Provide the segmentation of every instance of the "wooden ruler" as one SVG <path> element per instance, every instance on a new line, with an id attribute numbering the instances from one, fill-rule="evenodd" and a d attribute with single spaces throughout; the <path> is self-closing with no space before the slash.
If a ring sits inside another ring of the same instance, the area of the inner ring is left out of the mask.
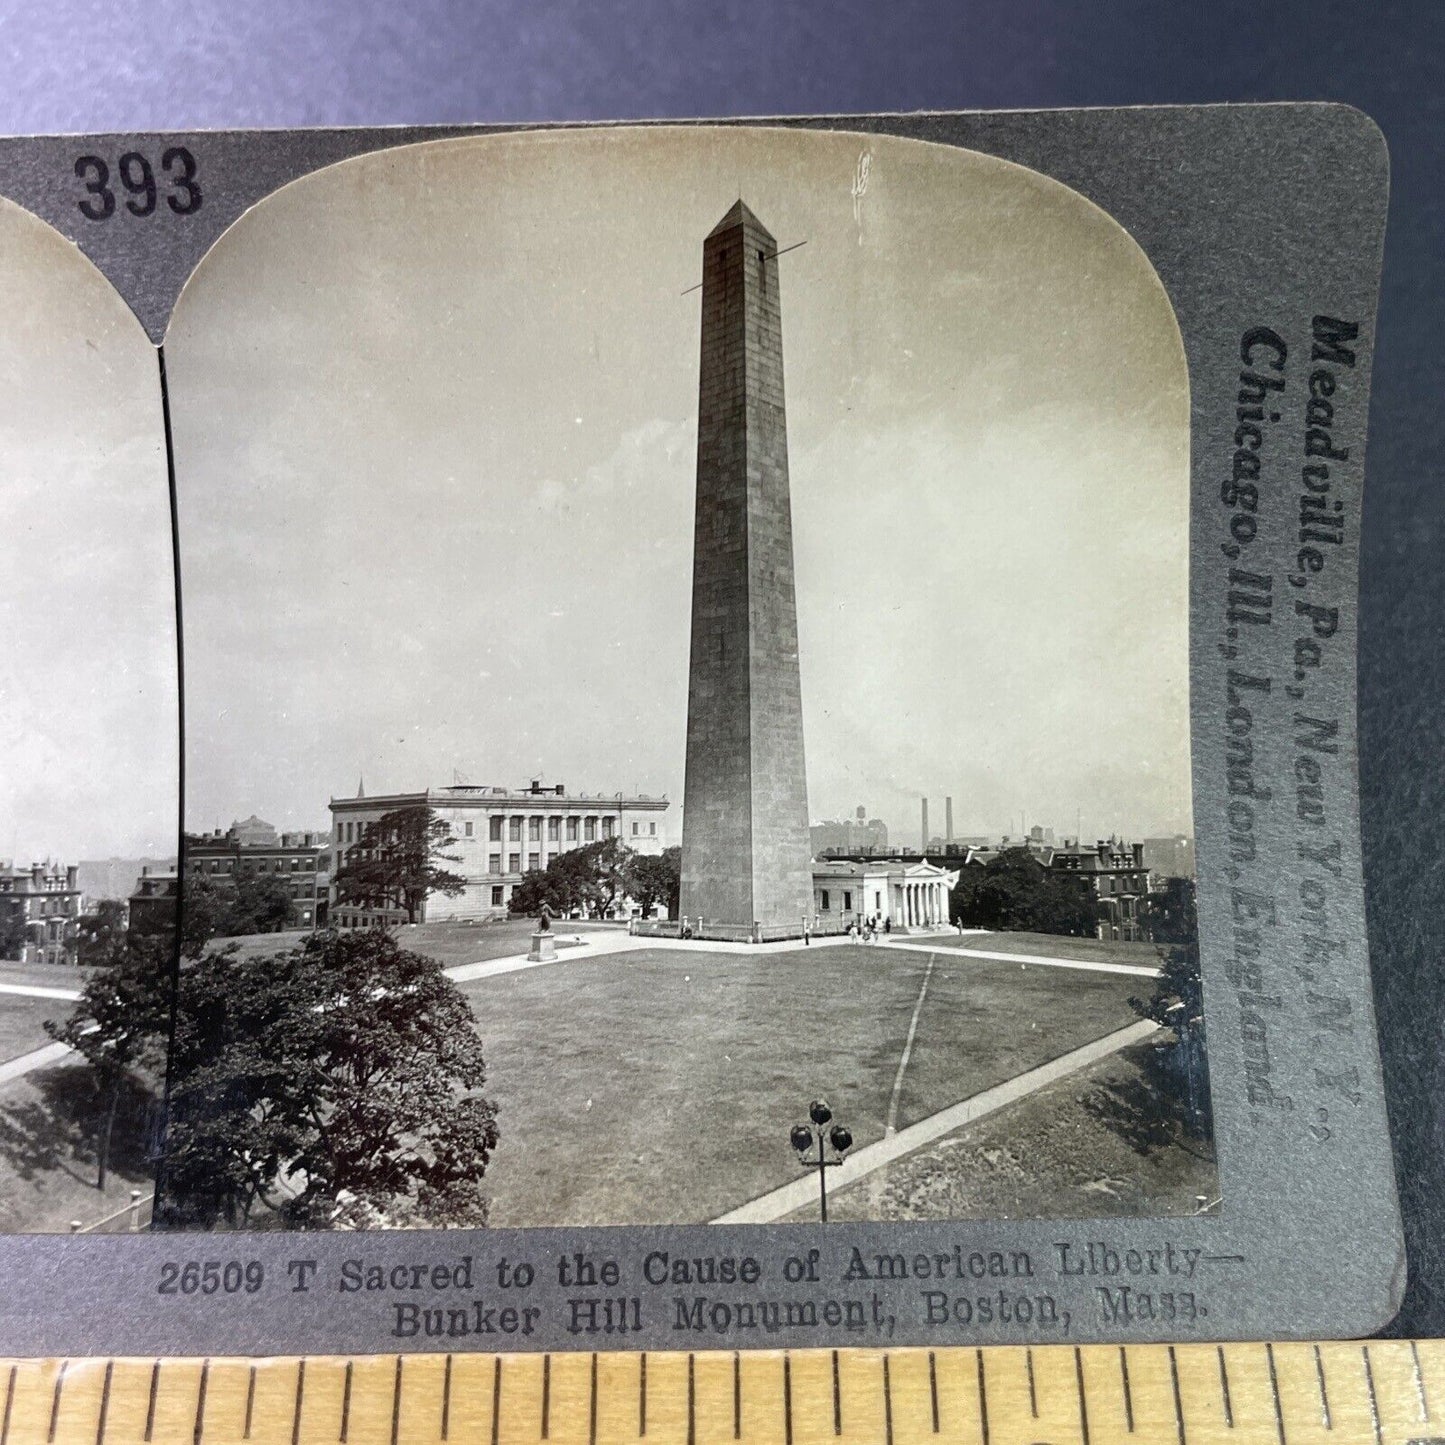
<path id="1" fill-rule="evenodd" d="M 81 1359 L 0 1362 L 0 1445 L 212 1445 L 250 1441 L 260 1445 L 538 1445 L 729 1445 L 827 1445 L 827 1441 L 874 1445 L 1124 1445 L 1404 1445 L 1445 1440 L 1445 1341 L 1370 1342 L 890 1350 L 319 1357 L 280 1359 Z"/>

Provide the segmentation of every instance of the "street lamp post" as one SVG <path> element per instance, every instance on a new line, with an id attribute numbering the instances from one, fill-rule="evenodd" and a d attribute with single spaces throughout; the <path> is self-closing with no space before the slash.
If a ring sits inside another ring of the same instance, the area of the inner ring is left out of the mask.
<path id="1" fill-rule="evenodd" d="M 792 1128 L 790 1138 L 792 1145 L 799 1155 L 799 1161 L 803 1168 L 817 1168 L 819 1177 L 821 1222 L 827 1222 L 826 1168 L 841 1165 L 847 1152 L 853 1145 L 852 1133 L 843 1125 L 834 1123 L 831 1129 L 827 1128 L 833 1117 L 828 1104 L 822 1100 L 816 1100 L 809 1107 L 810 1124 L 799 1123 Z M 828 1145 L 831 1145 L 835 1157 L 828 1157 Z M 816 1158 L 811 1152 L 816 1144 Z"/>

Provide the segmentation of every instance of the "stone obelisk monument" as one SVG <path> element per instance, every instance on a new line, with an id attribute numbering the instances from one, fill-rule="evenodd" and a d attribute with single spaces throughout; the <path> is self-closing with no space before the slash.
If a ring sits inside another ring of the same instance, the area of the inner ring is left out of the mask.
<path id="1" fill-rule="evenodd" d="M 715 925 L 798 929 L 813 909 L 787 453 L 777 247 L 773 238 L 740 199 L 704 241 L 692 629 L 680 905 L 683 916 Z"/>

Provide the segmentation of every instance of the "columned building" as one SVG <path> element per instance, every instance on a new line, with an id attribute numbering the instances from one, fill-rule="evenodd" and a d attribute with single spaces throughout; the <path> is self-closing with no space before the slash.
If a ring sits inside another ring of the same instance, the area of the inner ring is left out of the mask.
<path id="1" fill-rule="evenodd" d="M 821 931 L 845 930 L 851 923 L 862 925 L 872 918 L 881 926 L 888 922 L 891 932 L 932 931 L 949 925 L 949 894 L 958 882 L 958 871 L 945 869 L 926 861 L 818 859 L 813 866 L 815 926 Z"/>
<path id="2" fill-rule="evenodd" d="M 656 855 L 664 850 L 662 819 L 670 804 L 665 796 L 586 793 L 569 794 L 564 785 L 535 781 L 521 787 L 461 784 L 409 793 L 368 796 L 360 787 L 356 797 L 331 800 L 332 829 L 331 922 L 338 927 L 365 926 L 382 919 L 377 912 L 337 901 L 335 879 L 350 853 L 361 841 L 367 825 L 396 810 L 428 807 L 446 824 L 455 843 L 444 851 L 458 860 L 437 865 L 464 877 L 465 887 L 459 896 L 431 895 L 424 904 L 423 921 L 474 921 L 507 914 L 511 893 L 527 872 L 543 870 L 560 854 L 591 843 L 617 839 L 635 852 Z"/>

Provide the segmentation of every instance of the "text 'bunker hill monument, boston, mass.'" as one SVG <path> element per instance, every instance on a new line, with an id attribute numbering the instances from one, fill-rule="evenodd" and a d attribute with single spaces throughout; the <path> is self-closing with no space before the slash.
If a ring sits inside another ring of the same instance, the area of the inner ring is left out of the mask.
<path id="1" fill-rule="evenodd" d="M 740 199 L 704 241 L 693 590 L 680 912 L 705 927 L 798 934 L 813 904 L 786 431 L 777 242 Z"/>

